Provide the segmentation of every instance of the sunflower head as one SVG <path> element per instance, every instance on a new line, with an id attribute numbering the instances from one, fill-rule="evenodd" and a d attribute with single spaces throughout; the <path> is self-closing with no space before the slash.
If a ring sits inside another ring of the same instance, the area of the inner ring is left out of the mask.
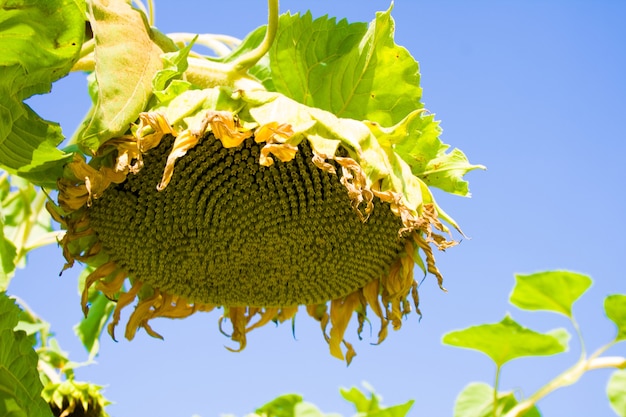
<path id="1" fill-rule="evenodd" d="M 58 205 L 48 207 L 67 232 L 61 241 L 68 268 L 78 260 L 89 265 L 92 271 L 86 279 L 81 300 L 86 315 L 91 291 L 98 291 L 117 303 L 108 330 L 113 337 L 124 307 L 136 304 L 125 326 L 125 336 L 131 340 L 141 327 L 154 337 L 161 337 L 149 324 L 156 317 L 183 318 L 199 311 L 222 310 L 218 328 L 236 343 L 232 350 L 244 349 L 248 332 L 267 323 L 291 320 L 301 310 L 319 322 L 332 355 L 350 362 L 355 352 L 343 336 L 352 318 L 356 317 L 359 333 L 371 312 L 380 320 L 379 343 L 386 338 L 390 324 L 396 331 L 409 311 L 418 311 L 418 285 L 413 276 L 415 264 L 424 273 L 433 275 L 442 289 L 443 278 L 435 263 L 433 249 L 443 250 L 456 244 L 447 226 L 459 227 L 436 203 L 428 187 L 434 185 L 454 193 L 468 195 L 462 175 L 480 166 L 470 166 L 462 153 L 440 142 L 438 125 L 421 104 L 418 66 L 406 50 L 393 44 L 393 22 L 388 11 L 379 13 L 367 32 L 356 26 L 349 40 L 311 45 L 315 51 L 334 57 L 322 66 L 294 50 L 296 30 L 345 36 L 343 28 L 324 20 L 293 22 L 300 16 L 277 15 L 277 2 L 272 2 L 263 41 L 255 48 L 250 40 L 223 60 L 203 60 L 190 50 L 195 39 L 172 53 L 148 52 L 146 59 L 154 73 L 151 84 L 143 74 L 132 86 L 128 102 L 137 104 L 137 111 L 119 108 L 120 120 L 96 105 L 93 119 L 76 135 L 89 158 L 77 153 L 58 183 Z M 306 80 L 303 90 L 291 89 L 288 79 L 296 83 Z M 149 70 L 142 66 L 135 69 L 139 75 Z M 355 80 L 342 75 L 356 73 Z"/>
<path id="2" fill-rule="evenodd" d="M 43 398 L 50 406 L 52 413 L 55 417 L 109 417 L 104 408 L 111 403 L 106 400 L 100 392 L 102 387 L 87 383 L 70 380 L 57 383 L 48 383 L 42 393 Z"/>
<path id="3" fill-rule="evenodd" d="M 424 203 L 414 210 L 402 195 L 369 178 L 363 153 L 338 143 L 331 153 L 303 134 L 297 135 L 293 125 L 274 121 L 246 129 L 235 113 L 211 110 L 204 112 L 197 125 L 180 130 L 171 125 L 161 112 L 141 113 L 138 123 L 128 135 L 108 141 L 88 163 L 78 155 L 68 166 L 68 175 L 59 181 L 59 209 L 52 211 L 67 231 L 62 242 L 68 268 L 76 259 L 96 268 L 87 278 L 83 292 L 83 310 L 87 313 L 88 293 L 92 286 L 117 302 L 109 328 L 112 337 L 123 307 L 139 300 L 126 326 L 125 336 L 132 340 L 138 328 L 144 328 L 151 336 L 161 337 L 148 323 L 155 317 L 183 318 L 196 312 L 221 308 L 220 331 L 226 319 L 231 323 L 230 337 L 244 349 L 248 332 L 271 321 L 280 322 L 293 318 L 302 305 L 310 316 L 319 321 L 332 355 L 350 361 L 355 352 L 343 336 L 353 314 L 357 315 L 360 333 L 369 307 L 380 320 L 378 342 L 385 340 L 388 324 L 399 330 L 402 316 L 418 308 L 418 288 L 413 276 L 413 267 L 425 254 L 425 269 L 435 275 L 441 286 L 442 277 L 435 265 L 431 245 L 443 249 L 456 244 L 435 231 L 448 231 L 440 221 L 435 203 Z"/>

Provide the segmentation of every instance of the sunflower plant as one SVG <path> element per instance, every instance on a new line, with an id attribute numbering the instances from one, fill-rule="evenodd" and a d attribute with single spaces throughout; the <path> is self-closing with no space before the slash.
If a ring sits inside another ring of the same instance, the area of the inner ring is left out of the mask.
<path id="1" fill-rule="evenodd" d="M 419 313 L 419 286 L 413 269 L 433 278 L 443 290 L 443 276 L 435 262 L 434 251 L 453 247 L 462 233 L 458 225 L 435 200 L 432 189 L 469 197 L 465 173 L 484 166 L 471 164 L 463 153 L 440 141 L 440 125 L 421 101 L 419 65 L 407 50 L 394 42 L 392 8 L 377 13 L 369 25 L 304 14 L 279 13 L 278 0 L 268 0 L 268 22 L 240 41 L 225 35 L 164 34 L 152 25 L 153 7 L 124 0 L 18 0 L 1 2 L 0 35 L 0 169 L 0 290 L 6 290 L 16 267 L 24 263 L 28 250 L 57 241 L 67 269 L 80 264 L 84 269 L 79 282 L 85 319 L 76 330 L 93 358 L 103 328 L 115 339 L 122 309 L 134 305 L 123 334 L 131 340 L 141 328 L 151 336 L 161 337 L 150 321 L 158 317 L 183 318 L 201 311 L 221 310 L 218 329 L 232 339 L 234 352 L 245 348 L 247 333 L 268 323 L 293 320 L 296 314 L 307 314 L 319 322 L 332 356 L 350 362 L 357 353 L 344 334 L 353 316 L 360 332 L 371 314 L 380 322 L 377 343 L 386 340 L 389 326 L 400 330 L 402 318 L 413 310 Z M 74 134 L 66 139 L 57 123 L 44 120 L 23 101 L 34 95 L 50 92 L 53 82 L 73 71 L 85 72 L 93 105 Z M 209 56 L 199 53 L 197 45 L 213 51 Z M 76 385 L 63 391 L 81 392 Z"/>

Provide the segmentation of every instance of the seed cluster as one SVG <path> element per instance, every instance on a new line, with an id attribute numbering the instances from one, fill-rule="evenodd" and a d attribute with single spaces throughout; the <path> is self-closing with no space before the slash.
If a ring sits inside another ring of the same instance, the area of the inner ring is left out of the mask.
<path id="1" fill-rule="evenodd" d="M 250 138 L 236 148 L 225 148 L 213 135 L 208 135 L 176 163 L 172 180 L 163 191 L 156 191 L 174 138 L 166 136 L 158 147 L 144 155 L 144 166 L 137 175 L 130 174 L 123 184 L 110 186 L 102 196 L 94 201 L 89 210 L 90 223 L 108 255 L 133 278 L 166 292 L 184 297 L 190 301 L 215 305 L 273 307 L 322 303 L 345 296 L 387 273 L 404 246 L 397 232 L 402 226 L 401 220 L 391 212 L 388 205 L 375 198 L 375 207 L 367 222 L 362 222 L 353 209 L 346 188 L 340 183 L 338 175 L 322 171 L 311 162 L 312 152 L 306 140 L 301 143 L 294 159 L 288 162 L 277 161 L 270 167 L 259 166 L 260 145 Z M 332 161 L 339 174 L 341 168 Z"/>

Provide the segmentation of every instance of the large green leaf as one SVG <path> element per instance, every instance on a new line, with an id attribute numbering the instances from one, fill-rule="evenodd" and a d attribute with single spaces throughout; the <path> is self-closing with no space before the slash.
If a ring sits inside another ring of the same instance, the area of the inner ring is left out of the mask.
<path id="1" fill-rule="evenodd" d="M 498 367 L 511 360 L 519 357 L 551 355 L 567 351 L 569 335 L 565 329 L 557 329 L 548 333 L 540 333 L 522 326 L 507 315 L 502 321 L 498 323 L 473 326 L 466 329 L 450 332 L 444 335 L 443 340 L 444 344 L 481 351 L 492 359 Z"/>
<path id="2" fill-rule="evenodd" d="M 156 73 L 162 68 L 161 55 L 163 51 L 151 38 L 151 32 L 142 13 L 132 8 L 127 0 L 89 0 L 89 17 L 95 40 L 95 71 L 97 83 L 97 98 L 92 116 L 80 127 L 79 142 L 87 151 L 95 152 L 101 144 L 113 137 L 119 136 L 126 132 L 131 124 L 146 107 L 152 94 L 152 80 Z"/>
<path id="3" fill-rule="evenodd" d="M 611 376 L 607 385 L 607 393 L 612 409 L 621 417 L 626 417 L 626 370 L 616 370 Z"/>
<path id="4" fill-rule="evenodd" d="M 526 275 L 516 274 L 516 282 L 510 297 L 510 302 L 514 305 L 522 309 L 551 311 L 562 314 L 568 317 L 572 317 L 572 307 L 574 302 L 591 286 L 592 282 L 591 278 L 585 275 L 568 271 L 547 271 Z"/>
<path id="5" fill-rule="evenodd" d="M 463 389 L 463 390 L 457 397 L 454 408 L 454 417 L 487 417 L 502 416 L 514 407 L 518 402 L 513 392 L 498 392 L 496 396 L 495 409 L 494 413 L 494 388 L 484 383 L 471 383 Z M 518 417 L 540 417 L 541 414 L 537 408 L 533 407 Z"/>
<path id="6" fill-rule="evenodd" d="M 609 295 L 605 300 L 604 305 L 605 312 L 608 318 L 614 322 L 617 327 L 617 333 L 615 340 L 619 341 L 626 340 L 626 295 L 620 294 Z"/>
<path id="7" fill-rule="evenodd" d="M 52 188 L 60 175 L 67 156 L 55 147 L 64 139 L 58 124 L 43 120 L 22 101 L 31 96 L 49 92 L 53 82 L 67 74 L 78 56 L 84 38 L 84 4 L 75 0 L 22 0 L 8 1 L 0 1 L 0 98 L 0 165 L 11 173 L 18 174 L 40 185 Z"/>
<path id="8" fill-rule="evenodd" d="M 349 23 L 325 17 L 313 20 L 310 13 L 303 15 L 282 14 L 275 42 L 270 52 L 270 68 L 275 91 L 308 106 L 326 110 L 340 117 L 364 121 L 382 146 L 392 148 L 411 168 L 412 173 L 428 184 L 458 195 L 469 196 L 468 183 L 461 178 L 470 170 L 485 168 L 480 165 L 472 165 L 458 148 L 448 152 L 449 146 L 439 140 L 441 130 L 433 115 L 426 113 L 420 100 L 421 95 L 419 65 L 406 49 L 395 44 L 393 36 L 394 26 L 390 10 L 379 12 L 369 27 L 362 23 Z"/>
<path id="9" fill-rule="evenodd" d="M 47 417 L 51 414 L 49 408 L 41 396 L 42 387 L 37 369 L 38 358 L 25 332 L 13 330 L 18 323 L 19 309 L 13 300 L 9 299 L 3 291 L 0 295 L 0 351 L 0 416 L 10 416 Z"/>
<path id="10" fill-rule="evenodd" d="M 424 106 L 420 103 L 421 94 L 419 69 L 418 64 L 406 49 L 394 44 L 394 24 L 390 10 L 379 12 L 368 27 L 363 23 L 347 23 L 346 19 L 338 22 L 333 18 L 324 17 L 313 20 L 310 13 L 303 15 L 282 15 L 279 24 L 279 31 L 270 53 L 270 65 L 276 90 L 301 103 L 329 111 L 341 117 L 378 122 L 384 126 L 392 126 L 399 122 L 411 112 Z"/>

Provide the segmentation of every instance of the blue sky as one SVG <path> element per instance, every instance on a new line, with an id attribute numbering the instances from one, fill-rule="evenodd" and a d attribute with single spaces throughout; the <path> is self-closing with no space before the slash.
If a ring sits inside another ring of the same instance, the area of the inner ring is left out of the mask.
<path id="1" fill-rule="evenodd" d="M 569 325 L 562 316 L 518 311 L 507 302 L 516 274 L 552 269 L 567 269 L 591 275 L 595 283 L 574 309 L 591 352 L 614 337 L 613 325 L 604 318 L 602 305 L 605 295 L 626 292 L 623 263 L 626 252 L 626 200 L 624 196 L 626 144 L 626 3 L 619 1 L 444 1 L 432 2 L 400 0 L 395 3 L 396 42 L 406 47 L 420 63 L 425 106 L 441 120 L 444 141 L 463 150 L 473 163 L 485 164 L 489 170 L 469 173 L 472 199 L 435 194 L 440 204 L 459 222 L 470 239 L 436 257 L 449 293 L 440 292 L 433 277 L 428 277 L 420 288 L 422 320 L 410 315 L 399 332 L 391 332 L 383 345 L 372 346 L 376 336 L 359 342 L 353 327 L 345 334 L 354 344 L 358 355 L 349 367 L 330 356 L 318 324 L 302 313 L 296 320 L 295 340 L 289 325 L 264 327 L 249 334 L 247 350 L 233 354 L 223 347 L 232 343 L 217 331 L 218 311 L 179 321 L 158 320 L 154 326 L 166 339 L 162 342 L 142 332 L 133 342 L 103 338 L 97 365 L 77 370 L 77 378 L 107 386 L 105 395 L 117 404 L 108 408 L 112 416 L 216 416 L 224 412 L 242 416 L 280 394 L 296 391 L 325 411 L 353 415 L 352 408 L 341 399 L 337 388 L 372 384 L 388 405 L 416 399 L 411 416 L 451 416 L 455 396 L 471 381 L 493 382 L 493 364 L 480 353 L 441 345 L 442 334 L 475 324 L 500 321 L 507 312 L 524 325 L 543 331 Z M 25 299 L 43 318 L 51 322 L 62 346 L 77 362 L 87 357 L 71 329 L 81 315 L 76 283 L 78 267 L 57 277 L 63 263 L 59 248 L 49 247 L 32 253 L 28 269 L 19 271 L 8 291 Z M 259 0 L 213 2 L 156 0 L 156 25 L 163 31 L 223 33 L 241 37 L 266 21 L 266 3 Z M 610 371 L 593 371 L 574 386 L 559 390 L 538 404 L 545 416 L 612 416 L 604 391 Z M 46 118 L 60 122 L 69 137 L 88 108 L 84 75 L 75 74 L 55 84 L 52 95 L 31 99 L 32 106 Z M 520 359 L 504 366 L 501 387 L 528 395 L 576 361 L 580 348 L 574 338 L 569 353 L 554 357 Z M 340 1 L 284 0 L 280 11 L 312 11 L 315 17 L 327 14 L 352 21 L 370 21 L 376 11 L 388 8 L 388 1 Z M 607 353 L 626 355 L 624 342 Z"/>

